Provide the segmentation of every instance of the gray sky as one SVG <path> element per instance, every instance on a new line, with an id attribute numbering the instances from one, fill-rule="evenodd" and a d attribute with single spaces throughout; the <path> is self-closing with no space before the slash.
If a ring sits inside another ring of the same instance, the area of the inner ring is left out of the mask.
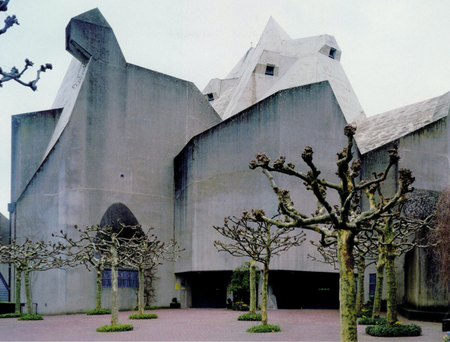
<path id="1" fill-rule="evenodd" d="M 371 115 L 441 95 L 450 90 L 450 1 L 444 0 L 425 1 L 421 0 L 367 0 L 363 1 L 349 0 L 157 0 L 11 0 L 7 14 L 17 16 L 21 26 L 14 26 L 5 34 L 0 36 L 0 67 L 8 71 L 13 66 L 21 68 L 26 57 L 36 64 L 23 78 L 29 82 L 41 64 L 48 62 L 53 64 L 54 70 L 43 73 L 36 92 L 12 82 L 5 83 L 0 90 L 0 212 L 8 217 L 7 205 L 10 201 L 10 147 L 11 115 L 42 110 L 50 108 L 72 57 L 65 50 L 65 28 L 70 18 L 93 8 L 98 7 L 114 30 L 127 62 L 193 82 L 201 91 L 211 78 L 224 78 L 252 44 L 256 44 L 271 15 L 293 39 L 325 34 L 334 35 L 343 53 L 341 62 L 366 114 Z M 2 27 L 6 14 L 0 11 L 0 22 Z"/>

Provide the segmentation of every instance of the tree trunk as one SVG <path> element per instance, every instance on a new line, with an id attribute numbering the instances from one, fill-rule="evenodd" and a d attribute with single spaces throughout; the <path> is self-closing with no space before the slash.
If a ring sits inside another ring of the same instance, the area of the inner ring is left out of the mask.
<path id="1" fill-rule="evenodd" d="M 265 263 L 264 264 L 263 272 L 262 293 L 262 300 L 261 321 L 261 325 L 263 326 L 268 324 L 268 317 L 267 313 L 268 301 L 268 287 L 269 267 L 269 263 L 267 262 Z"/>
<path id="2" fill-rule="evenodd" d="M 30 273 L 29 268 L 26 266 L 24 269 L 24 277 L 25 289 L 27 309 L 27 313 L 28 315 L 32 315 L 33 314 L 32 309 L 32 297 L 31 292 Z"/>
<path id="3" fill-rule="evenodd" d="M 102 267 L 101 269 L 100 267 L 96 269 L 96 310 L 101 310 L 102 308 Z"/>
<path id="4" fill-rule="evenodd" d="M 354 264 L 353 248 L 354 246 L 354 233 L 348 230 L 338 229 L 338 259 L 339 263 L 340 285 L 339 291 L 340 305 L 340 337 L 341 341 L 357 341 L 357 319 L 355 305 L 355 287 Z"/>
<path id="5" fill-rule="evenodd" d="M 379 250 L 378 261 L 376 267 L 377 270 L 376 283 L 374 298 L 372 316 L 372 318 L 376 318 L 380 316 L 381 305 L 383 288 L 384 278 L 385 260 L 385 256 L 383 250 L 380 246 Z"/>
<path id="6" fill-rule="evenodd" d="M 112 260 L 111 265 L 111 325 L 118 325 L 118 307 L 119 303 L 118 288 L 118 257 L 117 246 L 113 245 L 111 247 Z"/>
<path id="7" fill-rule="evenodd" d="M 388 252 L 386 264 L 387 291 L 387 326 L 390 327 L 397 322 L 397 283 L 395 265 L 395 255 L 393 252 L 392 254 Z"/>
<path id="8" fill-rule="evenodd" d="M 138 314 L 140 315 L 144 314 L 144 289 L 145 285 L 144 282 L 144 269 L 140 268 L 138 270 L 139 283 L 138 296 Z"/>
<path id="9" fill-rule="evenodd" d="M 360 312 L 364 308 L 365 298 L 364 286 L 365 278 L 365 272 L 366 266 L 365 261 L 365 257 L 361 254 L 360 256 L 359 254 L 358 267 L 358 287 L 356 303 L 356 312 Z"/>
<path id="10" fill-rule="evenodd" d="M 250 276 L 250 305 L 249 314 L 251 315 L 255 315 L 256 313 L 256 262 L 257 261 L 252 258 L 250 260 L 250 266 L 249 270 Z"/>
<path id="11" fill-rule="evenodd" d="M 17 268 L 16 269 L 16 274 L 15 279 L 16 277 L 15 290 L 15 312 L 16 314 L 20 314 L 21 298 L 21 288 L 22 274 L 22 270 Z"/>

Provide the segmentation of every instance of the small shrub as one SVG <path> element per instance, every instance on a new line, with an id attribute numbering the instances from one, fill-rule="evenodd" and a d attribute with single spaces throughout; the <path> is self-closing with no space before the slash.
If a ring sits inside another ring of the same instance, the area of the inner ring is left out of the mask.
<path id="1" fill-rule="evenodd" d="M 249 306 L 243 302 L 237 301 L 239 302 L 235 302 L 233 306 L 233 310 L 238 311 L 249 311 Z"/>
<path id="2" fill-rule="evenodd" d="M 129 317 L 129 319 L 154 319 L 159 317 L 156 314 L 152 313 L 145 313 L 143 314 L 131 314 Z"/>
<path id="3" fill-rule="evenodd" d="M 250 328 L 246 330 L 247 332 L 254 333 L 264 333 L 277 332 L 281 331 L 280 327 L 277 325 L 272 325 L 266 324 L 268 325 L 257 325 Z"/>
<path id="4" fill-rule="evenodd" d="M 43 320 L 44 319 L 43 316 L 35 314 L 24 314 L 26 315 L 21 315 L 18 319 L 18 320 L 23 321 L 39 320 Z"/>
<path id="5" fill-rule="evenodd" d="M 261 321 L 261 314 L 253 314 L 255 315 L 247 314 L 242 314 L 244 315 L 240 315 L 237 319 L 239 321 Z"/>
<path id="6" fill-rule="evenodd" d="M 144 310 L 154 310 L 158 308 L 155 306 L 146 306 L 145 305 Z M 139 308 L 137 305 L 134 309 L 135 311 L 139 310 Z"/>
<path id="7" fill-rule="evenodd" d="M 378 325 L 370 326 L 366 327 L 366 333 L 373 336 L 382 337 L 389 337 L 412 336 L 420 336 L 422 333 L 422 328 L 414 324 L 406 325 L 399 324 L 395 324 L 394 326 L 388 327 L 384 325 Z"/>
<path id="8" fill-rule="evenodd" d="M 23 314 L 17 313 L 8 313 L 4 314 L 2 314 L 1 313 L 0 318 L 17 318 L 21 316 Z"/>
<path id="9" fill-rule="evenodd" d="M 96 329 L 97 332 L 118 332 L 129 331 L 133 330 L 133 326 L 128 324 L 118 324 L 114 325 L 107 325 L 101 326 Z"/>
<path id="10" fill-rule="evenodd" d="M 88 315 L 102 315 L 111 314 L 111 311 L 108 309 L 93 309 L 95 310 L 90 310 L 85 313 Z"/>
<path id="11" fill-rule="evenodd" d="M 372 311 L 371 307 L 370 309 L 368 308 L 364 308 L 366 309 L 361 310 L 363 311 L 357 312 L 357 316 L 358 318 L 363 317 L 371 317 L 372 315 Z"/>
<path id="12" fill-rule="evenodd" d="M 386 325 L 387 323 L 387 319 L 384 317 L 373 318 L 369 317 L 363 317 L 359 319 L 358 324 L 361 325 Z"/>

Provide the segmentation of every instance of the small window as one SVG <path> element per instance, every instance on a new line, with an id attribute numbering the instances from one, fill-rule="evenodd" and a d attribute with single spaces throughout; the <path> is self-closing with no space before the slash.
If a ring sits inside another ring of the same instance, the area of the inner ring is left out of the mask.
<path id="1" fill-rule="evenodd" d="M 275 67 L 274 65 L 267 65 L 266 68 L 265 74 L 268 75 L 272 76 L 274 75 L 274 71 Z"/>
<path id="2" fill-rule="evenodd" d="M 376 280 L 376 273 L 372 273 L 370 274 L 369 275 L 369 297 L 372 298 L 375 296 Z"/>
<path id="3" fill-rule="evenodd" d="M 213 93 L 208 93 L 207 96 L 208 101 L 214 101 L 214 97 Z"/>
<path id="4" fill-rule="evenodd" d="M 333 48 L 330 48 L 329 57 L 333 59 L 335 59 L 336 52 L 337 50 Z"/>

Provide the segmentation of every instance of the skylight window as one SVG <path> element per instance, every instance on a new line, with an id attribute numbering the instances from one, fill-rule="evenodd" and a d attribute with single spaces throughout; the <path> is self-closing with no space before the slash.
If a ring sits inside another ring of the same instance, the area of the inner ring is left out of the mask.
<path id="1" fill-rule="evenodd" d="M 335 59 L 336 52 L 337 50 L 333 48 L 330 48 L 329 57 L 333 59 Z"/>
<path id="2" fill-rule="evenodd" d="M 266 69 L 265 74 L 267 75 L 274 76 L 274 74 L 275 66 L 273 65 L 268 64 L 266 67 Z"/>

